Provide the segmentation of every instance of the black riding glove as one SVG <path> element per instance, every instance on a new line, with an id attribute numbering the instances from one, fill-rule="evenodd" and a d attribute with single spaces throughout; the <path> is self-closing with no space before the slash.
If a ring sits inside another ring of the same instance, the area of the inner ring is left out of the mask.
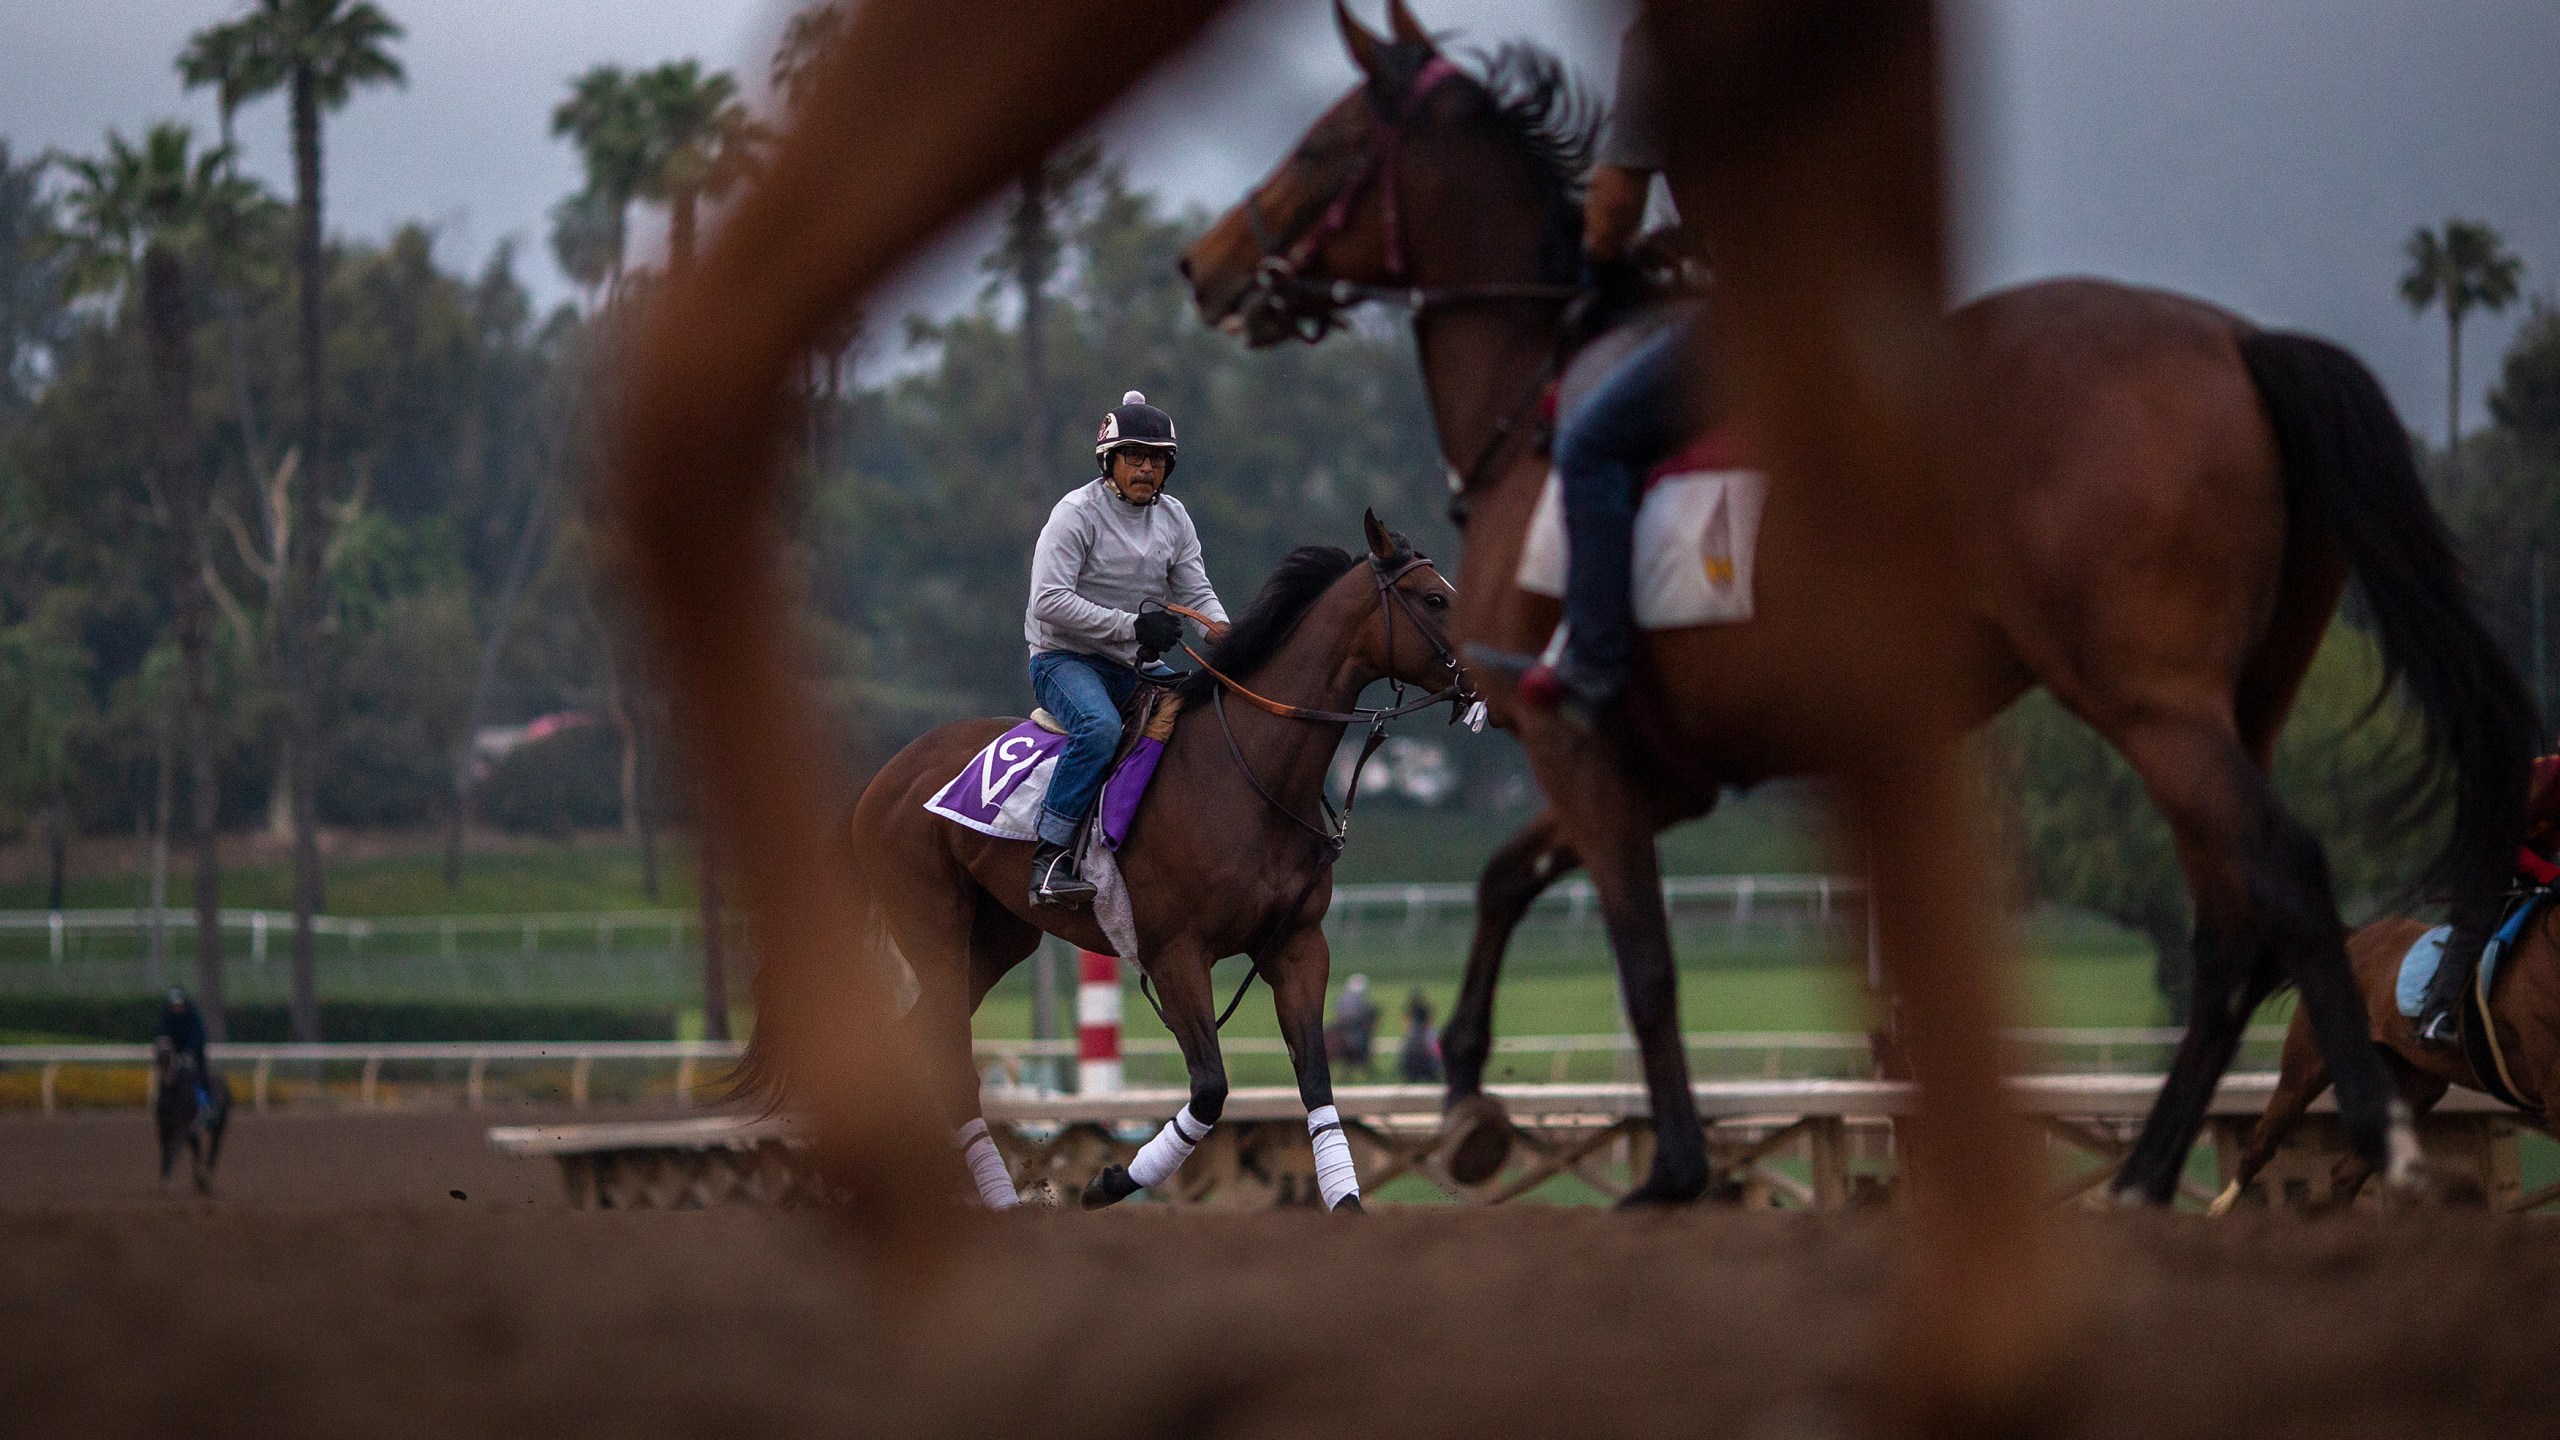
<path id="1" fill-rule="evenodd" d="M 1171 611 L 1157 610 L 1138 614 L 1133 628 L 1140 655 L 1152 660 L 1178 645 L 1182 637 L 1182 622 Z"/>

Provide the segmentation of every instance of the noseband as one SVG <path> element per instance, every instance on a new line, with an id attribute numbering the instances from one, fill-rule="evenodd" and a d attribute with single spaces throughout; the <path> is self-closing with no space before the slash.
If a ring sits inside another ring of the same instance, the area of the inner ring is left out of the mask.
<path id="1" fill-rule="evenodd" d="M 1256 315 L 1275 318 L 1306 343 L 1314 343 L 1342 324 L 1341 312 L 1370 300 L 1401 305 L 1417 314 L 1444 304 L 1512 300 L 1540 300 L 1566 304 L 1581 293 L 1575 285 L 1499 282 L 1447 287 L 1384 286 L 1308 278 L 1302 273 L 1323 246 L 1348 228 L 1358 199 L 1374 180 L 1379 186 L 1387 274 L 1400 281 L 1407 273 L 1400 222 L 1398 163 L 1405 117 L 1414 116 L 1440 85 L 1464 73 L 1446 59 L 1434 54 L 1419 70 L 1392 113 L 1370 92 L 1378 113 L 1366 155 L 1338 184 L 1316 218 L 1292 237 L 1282 237 L 1266 222 L 1255 194 L 1248 193 L 1240 207 L 1263 257 L 1237 311 L 1250 323 Z"/>

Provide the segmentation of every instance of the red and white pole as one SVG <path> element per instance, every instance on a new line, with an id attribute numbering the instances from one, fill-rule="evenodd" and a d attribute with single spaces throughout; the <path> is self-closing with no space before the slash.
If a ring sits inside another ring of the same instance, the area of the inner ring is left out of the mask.
<path id="1" fill-rule="evenodd" d="M 1122 1089 L 1124 1076 L 1121 1054 L 1122 995 L 1117 957 L 1087 950 L 1079 952 L 1079 982 L 1077 1004 L 1079 1035 L 1078 1092 L 1085 1095 L 1115 1093 Z"/>

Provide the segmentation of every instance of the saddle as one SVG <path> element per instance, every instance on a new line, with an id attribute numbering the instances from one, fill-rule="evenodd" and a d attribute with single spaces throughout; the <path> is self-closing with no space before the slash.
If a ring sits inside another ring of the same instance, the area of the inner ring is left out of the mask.
<path id="1" fill-rule="evenodd" d="M 1114 768 L 1127 757 L 1140 740 L 1168 741 L 1183 704 L 1173 691 L 1174 679 L 1159 679 L 1140 671 L 1141 683 L 1120 706 L 1121 738 L 1111 762 Z M 1034 706 L 1029 719 L 1047 733 L 1062 735 L 1069 733 L 1063 723 L 1043 707 Z"/>

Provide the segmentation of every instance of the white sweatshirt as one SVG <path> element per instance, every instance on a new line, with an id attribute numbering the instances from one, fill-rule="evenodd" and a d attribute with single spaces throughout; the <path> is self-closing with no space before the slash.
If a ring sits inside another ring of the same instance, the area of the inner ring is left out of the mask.
<path id="1" fill-rule="evenodd" d="M 1059 499 L 1041 532 L 1033 554 L 1025 636 L 1030 651 L 1065 650 L 1103 656 L 1127 665 L 1136 663 L 1134 625 L 1141 602 L 1178 602 L 1226 623 L 1227 616 L 1206 575 L 1197 533 L 1181 503 L 1168 493 L 1146 507 L 1123 502 L 1098 476 Z"/>

